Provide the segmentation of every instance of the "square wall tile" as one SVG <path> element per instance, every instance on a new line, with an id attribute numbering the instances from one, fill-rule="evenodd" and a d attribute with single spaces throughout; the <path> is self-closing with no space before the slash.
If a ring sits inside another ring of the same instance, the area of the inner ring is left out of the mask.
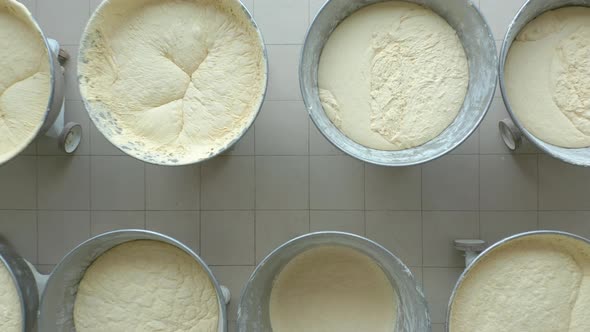
<path id="1" fill-rule="evenodd" d="M 499 130 L 499 122 L 505 119 L 510 119 L 510 118 L 503 100 L 500 96 L 493 99 L 491 106 L 479 129 L 480 133 L 480 153 L 485 154 L 534 154 L 538 153 L 538 149 L 524 137 L 521 147 L 517 151 L 513 152 L 508 149 L 504 143 Z M 500 89 L 498 87 L 497 92 L 498 94 Z"/>
<path id="2" fill-rule="evenodd" d="M 423 233 L 424 267 L 464 267 L 465 263 L 463 254 L 454 248 L 454 240 L 461 239 L 479 239 L 479 216 L 477 212 L 423 212 Z"/>
<path id="3" fill-rule="evenodd" d="M 200 216 L 199 212 L 193 211 L 148 211 L 146 215 L 146 229 L 164 234 L 170 236 L 183 243 L 197 253 L 200 253 Z"/>
<path id="4" fill-rule="evenodd" d="M 0 213 L 0 238 L 4 241 L 8 242 L 16 252 L 31 263 L 34 264 L 38 262 L 38 254 L 37 211 L 16 211 L 2 210 Z"/>
<path id="5" fill-rule="evenodd" d="M 18 156 L 0 167 L 0 201 L 0 209 L 35 209 L 37 206 L 37 158 L 28 156 Z"/>
<path id="6" fill-rule="evenodd" d="M 324 157 L 311 157 L 310 163 L 311 165 L 310 173 L 311 209 L 316 210 L 360 210 L 364 209 L 364 164 L 357 160 L 344 156 L 328 156 Z"/>
<path id="7" fill-rule="evenodd" d="M 294 210 L 309 209 L 309 157 L 282 157 L 256 157 L 256 208 L 270 210 Z"/>
<path id="8" fill-rule="evenodd" d="M 480 212 L 480 229 L 481 239 L 487 242 L 488 246 L 507 237 L 524 232 L 536 230 L 538 217 L 536 211 L 531 211 L 523 212 L 518 211 L 512 212 L 495 211 L 493 212 Z"/>
<path id="9" fill-rule="evenodd" d="M 309 0 L 310 2 L 310 26 L 315 17 L 319 12 L 322 7 L 327 1 L 328 0 Z"/>
<path id="10" fill-rule="evenodd" d="M 370 211 L 366 211 L 366 233 L 367 237 L 384 246 L 404 262 L 408 266 L 422 266 L 422 240 L 421 236 L 422 228 L 421 212 L 417 212 Z"/>
<path id="11" fill-rule="evenodd" d="M 268 45 L 267 49 L 268 53 L 269 69 L 269 73 L 268 90 L 266 100 L 271 101 L 277 100 L 280 101 L 297 101 L 302 100 L 299 83 L 299 64 L 302 45 Z"/>
<path id="12" fill-rule="evenodd" d="M 238 142 L 237 142 L 225 152 L 221 155 L 228 156 L 251 156 L 255 155 L 255 127 L 253 124 Z"/>
<path id="13" fill-rule="evenodd" d="M 65 156 L 48 156 L 46 157 L 38 157 L 38 203 L 40 209 L 49 210 L 90 210 L 90 157 L 84 156 L 67 157 Z"/>
<path id="14" fill-rule="evenodd" d="M 58 40 L 61 44 L 68 45 L 78 45 L 83 31 L 89 17 L 89 1 L 69 0 L 53 0 L 51 1 L 38 1 L 37 6 L 37 19 L 45 34 L 50 38 Z"/>
<path id="15" fill-rule="evenodd" d="M 495 155 L 483 156 L 480 156 L 480 188 L 481 210 L 537 210 L 538 189 L 537 188 L 538 178 L 537 155 L 531 155 L 514 156 L 506 155 Z"/>
<path id="16" fill-rule="evenodd" d="M 256 155 L 308 155 L 308 116 L 302 101 L 290 101 L 284 102 L 274 101 L 266 101 L 263 106 L 261 113 L 255 124 L 256 136 Z"/>
<path id="17" fill-rule="evenodd" d="M 448 304 L 453 289 L 459 277 L 463 271 L 463 269 L 457 268 L 425 268 L 423 270 L 423 282 L 426 299 L 430 309 L 432 323 L 445 324 Z"/>
<path id="18" fill-rule="evenodd" d="M 33 15 L 34 16 L 36 12 L 36 0 L 16 0 L 25 6 Z"/>
<path id="19" fill-rule="evenodd" d="M 541 211 L 543 212 L 539 212 L 539 229 L 544 230 L 555 230 L 567 232 L 581 236 L 586 238 L 590 238 L 590 211 L 583 211 L 547 212 Z"/>
<path id="20" fill-rule="evenodd" d="M 85 109 L 82 101 L 76 100 L 65 100 L 65 115 L 64 113 L 65 123 L 71 122 L 80 124 L 82 128 L 82 138 L 79 146 L 73 155 L 90 155 L 90 143 L 89 139 L 90 125 L 90 119 Z M 43 136 L 37 139 L 37 149 L 38 155 L 47 155 L 70 156 L 60 148 L 57 139 L 45 136 Z"/>
<path id="21" fill-rule="evenodd" d="M 127 210 L 136 211 L 145 209 L 145 166 L 142 162 L 130 157 L 103 156 L 99 157 L 92 157 L 91 182 L 91 186 L 92 210 Z"/>
<path id="22" fill-rule="evenodd" d="M 430 332 L 445 332 L 445 324 L 441 324 L 443 323 L 439 324 L 432 324 L 432 331 Z"/>
<path id="23" fill-rule="evenodd" d="M 424 210 L 477 210 L 479 206 L 479 157 L 470 155 L 449 155 L 438 160 L 432 162 L 423 166 L 422 177 L 422 206 Z"/>
<path id="24" fill-rule="evenodd" d="M 201 215 L 201 255 L 207 264 L 212 265 L 253 265 L 255 262 L 255 213 L 252 211 L 204 211 Z"/>
<path id="25" fill-rule="evenodd" d="M 93 123 L 91 123 L 89 136 L 90 134 L 91 154 L 94 156 L 125 156 L 125 153 L 124 153 L 108 141 L 103 135 L 96 127 Z"/>
<path id="26" fill-rule="evenodd" d="M 44 265 L 36 264 L 35 267 L 39 273 L 47 275 L 51 274 L 55 267 L 55 265 Z"/>
<path id="27" fill-rule="evenodd" d="M 309 0 L 255 0 L 254 14 L 256 21 L 260 28 L 267 44 L 302 44 L 307 30 L 309 17 Z"/>
<path id="28" fill-rule="evenodd" d="M 145 211 L 93 211 L 91 214 L 91 235 L 94 236 L 108 232 L 117 230 L 130 229 L 145 229 Z"/>
<path id="29" fill-rule="evenodd" d="M 365 167 L 365 184 L 366 206 L 367 210 L 421 210 L 421 167 L 402 167 L 404 168 L 383 167 L 367 164 Z"/>
<path id="30" fill-rule="evenodd" d="M 200 205 L 200 167 L 192 165 L 188 166 L 172 167 L 168 167 L 152 165 L 146 165 L 146 208 L 149 210 L 198 210 Z"/>
<path id="31" fill-rule="evenodd" d="M 98 6 L 104 1 L 102 0 L 90 0 L 90 11 L 91 13 L 98 8 Z"/>
<path id="32" fill-rule="evenodd" d="M 329 231 L 345 232 L 365 236 L 365 216 L 363 211 L 311 211 L 310 216 L 310 232 Z"/>
<path id="33" fill-rule="evenodd" d="M 89 238 L 90 234 L 90 213 L 86 211 L 40 211 L 38 216 L 39 248 L 39 264 L 57 264 L 69 251 Z"/>
<path id="34" fill-rule="evenodd" d="M 241 0 L 242 4 L 249 10 L 251 14 L 253 14 L 254 6 L 254 0 Z"/>
<path id="35" fill-rule="evenodd" d="M 212 266 L 211 269 L 216 278 L 218 279 L 219 283 L 227 287 L 230 291 L 232 298 L 227 309 L 228 320 L 233 321 L 237 320 L 237 312 L 243 287 L 245 286 L 255 268 L 254 266 Z M 237 331 L 234 329 L 228 329 L 228 331 Z"/>
<path id="36" fill-rule="evenodd" d="M 345 154 L 341 151 L 325 138 L 322 133 L 318 130 L 316 126 L 310 118 L 309 123 L 310 133 L 309 137 L 310 143 L 310 155 L 317 156 L 340 156 Z"/>
<path id="37" fill-rule="evenodd" d="M 257 263 L 261 261 L 272 251 L 284 243 L 294 238 L 309 232 L 309 211 L 256 211 L 256 259 Z"/>
<path id="38" fill-rule="evenodd" d="M 590 210 L 590 179 L 590 169 L 575 166 L 567 164 L 546 155 L 541 155 L 539 158 L 539 210 Z"/>
<path id="39" fill-rule="evenodd" d="M 205 210 L 241 210 L 254 209 L 255 205 L 255 157 L 233 157 L 218 157 L 203 164 L 201 174 L 201 207 Z"/>

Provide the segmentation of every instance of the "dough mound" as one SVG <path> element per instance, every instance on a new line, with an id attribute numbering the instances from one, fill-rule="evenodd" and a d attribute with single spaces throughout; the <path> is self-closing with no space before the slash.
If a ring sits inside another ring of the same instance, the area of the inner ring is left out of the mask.
<path id="1" fill-rule="evenodd" d="M 586 243 L 563 236 L 551 235 L 536 235 L 515 240 L 494 250 L 475 265 L 457 291 L 452 308 L 450 319 L 450 332 L 553 332 L 558 331 L 579 332 L 590 331 L 590 317 L 588 313 L 590 309 L 590 247 Z"/>
<path id="2" fill-rule="evenodd" d="M 371 148 L 383 150 L 403 150 L 423 145 L 441 134 L 454 120 L 462 107 L 468 88 L 469 70 L 465 52 L 455 30 L 442 18 L 429 9 L 412 4 L 394 1 L 366 6 L 352 14 L 337 27 L 326 44 L 320 60 L 319 77 L 320 99 L 329 118 L 345 134 L 358 143 Z"/>
<path id="3" fill-rule="evenodd" d="M 506 86 L 510 103 L 513 111 L 527 130 L 540 139 L 550 144 L 567 148 L 581 148 L 590 146 L 590 7 L 567 7 L 545 13 L 528 24 L 519 35 L 509 51 L 505 70 Z"/>
<path id="4" fill-rule="evenodd" d="M 397 297 L 388 278 L 379 266 L 369 257 L 352 249 L 338 246 L 326 246 L 308 250 L 297 256 L 287 264 L 275 280 L 270 297 L 270 318 L 273 332 L 323 332 L 327 331 L 350 332 L 368 331 L 375 332 L 394 332 L 397 315 Z"/>
<path id="5" fill-rule="evenodd" d="M 173 332 L 217 332 L 219 318 L 217 292 L 208 275 L 192 257 L 183 251 L 171 245 L 156 241 L 142 240 L 124 243 L 109 250 L 95 260 L 85 273 L 80 283 L 74 306 L 74 319 L 76 332 Z"/>
<path id="6" fill-rule="evenodd" d="M 43 124 L 49 101 L 51 90 L 50 65 L 46 46 L 43 37 L 34 24 L 31 15 L 25 7 L 16 1 L 12 0 L 0 0 L 0 164 L 9 160 L 22 151 L 35 137 Z"/>
<path id="7" fill-rule="evenodd" d="M 79 66 L 81 92 L 86 100 L 90 116 L 103 134 L 114 144 L 130 155 L 155 163 L 179 165 L 197 162 L 216 154 L 236 141 L 252 122 L 261 103 L 266 81 L 266 70 L 261 39 L 237 0 L 109 0 L 101 6 L 87 27 L 82 43 Z"/>
<path id="8" fill-rule="evenodd" d="M 5 332 L 23 332 L 23 320 L 21 303 L 17 289 L 13 279 L 6 266 L 0 262 L 0 331 Z"/>

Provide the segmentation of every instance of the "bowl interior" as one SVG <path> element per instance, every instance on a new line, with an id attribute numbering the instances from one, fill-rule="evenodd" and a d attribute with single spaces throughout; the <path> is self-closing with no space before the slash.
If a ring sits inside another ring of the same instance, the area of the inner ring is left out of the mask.
<path id="1" fill-rule="evenodd" d="M 485 116 L 494 95 L 497 81 L 497 48 L 490 29 L 476 7 L 469 0 L 405 0 L 409 2 L 428 7 L 445 19 L 457 32 L 466 52 L 470 69 L 469 86 L 465 101 L 455 121 L 440 135 L 422 146 L 399 151 L 386 151 L 371 149 L 356 143 L 341 132 L 330 120 L 325 113 L 320 102 L 318 87 L 318 66 L 323 47 L 338 24 L 351 14 L 364 6 L 390 0 L 363 0 L 359 1 L 341 0 L 331 0 L 322 9 L 315 19 L 308 33 L 303 50 L 300 68 L 300 83 L 303 96 L 308 112 L 317 127 L 329 141 L 346 153 L 360 160 L 379 165 L 390 166 L 408 166 L 424 163 L 440 157 L 456 148 L 474 132 Z"/>
<path id="2" fill-rule="evenodd" d="M 275 279 L 283 268 L 294 258 L 303 252 L 315 247 L 330 245 L 338 245 L 354 249 L 370 257 L 379 265 L 390 280 L 399 300 L 397 331 L 414 331 L 419 332 L 430 331 L 430 318 L 426 302 L 423 295 L 417 288 L 416 283 L 409 269 L 398 259 L 385 249 L 372 241 L 350 234 L 329 232 L 306 235 L 288 242 L 269 255 L 257 268 L 248 282 L 242 296 L 238 312 L 238 331 L 272 331 L 270 320 L 269 308 L 270 296 Z"/>
<path id="3" fill-rule="evenodd" d="M 527 138 L 530 141 L 543 151 L 554 157 L 566 162 L 576 165 L 590 167 L 590 147 L 574 149 L 560 147 L 545 142 L 537 138 L 526 129 L 512 110 L 506 89 L 504 74 L 505 66 L 508 55 L 513 42 L 524 27 L 533 20 L 544 13 L 548 11 L 568 6 L 581 6 L 590 7 L 590 0 L 529 0 L 521 9 L 511 24 L 503 42 L 500 59 L 500 85 L 504 102 L 508 111 L 516 125 L 517 125 Z"/>
<path id="4" fill-rule="evenodd" d="M 86 270 L 92 263 L 96 259 L 105 252 L 116 246 L 130 241 L 141 240 L 153 240 L 170 244 L 184 251 L 194 258 L 205 270 L 209 275 L 212 282 L 216 286 L 219 309 L 219 332 L 226 331 L 226 308 L 220 287 L 210 270 L 200 258 L 185 246 L 170 238 L 159 234 L 145 231 L 134 231 L 120 231 L 104 234 L 87 241 L 79 246 L 67 255 L 52 272 L 43 295 L 39 312 L 39 330 L 49 332 L 66 332 L 75 331 L 73 313 L 78 286 Z"/>

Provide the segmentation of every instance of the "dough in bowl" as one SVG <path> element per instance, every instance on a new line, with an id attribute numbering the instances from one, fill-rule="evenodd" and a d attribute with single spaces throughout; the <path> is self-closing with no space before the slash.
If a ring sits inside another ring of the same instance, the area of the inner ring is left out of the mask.
<path id="1" fill-rule="evenodd" d="M 191 164 L 211 157 L 234 143 L 253 122 L 261 103 L 266 84 L 266 66 L 261 38 L 238 0 L 108 0 L 99 7 L 84 33 L 79 60 L 80 87 L 90 115 L 99 130 L 115 145 L 130 155 L 152 163 L 170 165 Z"/>
<path id="2" fill-rule="evenodd" d="M 359 9 L 338 25 L 325 45 L 320 59 L 318 77 L 320 99 L 327 116 L 340 131 L 358 144 L 374 149 L 391 151 L 408 149 L 425 144 L 440 135 L 457 117 L 466 97 L 469 79 L 469 68 L 464 48 L 456 32 L 445 20 L 430 9 L 402 1 L 386 1 Z"/>
<path id="3" fill-rule="evenodd" d="M 195 259 L 177 247 L 159 241 L 141 240 L 124 243 L 109 250 L 96 259 L 86 271 L 79 285 L 74 307 L 74 319 L 76 332 L 214 332 L 218 331 L 219 313 L 219 304 L 216 290 L 208 274 Z"/>
<path id="4" fill-rule="evenodd" d="M 590 245 L 583 241 L 560 235 L 532 235 L 513 240 L 492 250 L 474 265 L 458 288 L 451 308 L 449 332 L 590 332 Z"/>
<path id="5" fill-rule="evenodd" d="M 13 0 L 0 0 L 0 165 L 11 159 L 23 150 L 33 141 L 43 124 L 48 105 L 51 92 L 51 82 L 49 57 L 43 36 L 36 26 L 28 10 L 21 4 Z"/>
<path id="6" fill-rule="evenodd" d="M 18 291 L 15 283 L 10 273 L 5 265 L 0 261 L 0 331 L 5 332 L 23 332 L 23 326 L 22 307 Z"/>

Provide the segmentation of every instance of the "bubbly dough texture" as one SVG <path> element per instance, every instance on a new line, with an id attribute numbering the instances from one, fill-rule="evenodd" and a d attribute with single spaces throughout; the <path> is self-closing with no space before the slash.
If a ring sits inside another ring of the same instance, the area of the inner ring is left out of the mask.
<path id="1" fill-rule="evenodd" d="M 23 320 L 21 303 L 17 289 L 13 279 L 6 266 L 0 262 L 0 331 L 5 332 L 22 332 L 23 328 Z"/>
<path id="2" fill-rule="evenodd" d="M 563 236 L 549 235 L 536 235 L 515 240 L 494 250 L 475 265 L 457 291 L 452 308 L 450 320 L 450 332 L 579 332 L 590 331 L 590 252 L 590 247 L 586 243 Z"/>
<path id="3" fill-rule="evenodd" d="M 100 7 L 87 28 L 82 43 L 79 65 L 81 92 L 87 101 L 90 116 L 103 134 L 114 144 L 131 155 L 154 163 L 173 164 L 188 164 L 203 160 L 232 144 L 250 126 L 261 103 L 266 81 L 266 70 L 261 39 L 237 0 L 109 0 Z"/>
<path id="4" fill-rule="evenodd" d="M 528 24 L 517 37 L 509 52 L 505 69 L 505 79 L 507 92 L 512 109 L 525 128 L 538 138 L 548 143 L 567 148 L 580 148 L 590 146 L 590 7 L 567 7 L 545 13 Z"/>
<path id="5" fill-rule="evenodd" d="M 217 292 L 208 275 L 194 259 L 183 251 L 171 245 L 156 241 L 143 240 L 124 243 L 107 251 L 92 263 L 81 280 L 75 302 L 74 311 L 75 328 L 77 332 L 205 332 L 217 332 L 219 316 Z"/>
<path id="6" fill-rule="evenodd" d="M 327 246 L 308 250 L 294 258 L 280 273 L 275 281 L 270 298 L 270 316 L 273 332 L 323 332 L 327 331 L 350 332 L 366 331 L 377 332 L 394 332 L 397 315 L 397 295 L 394 291 L 388 278 L 379 266 L 369 257 L 352 249 L 334 246 Z"/>
<path id="7" fill-rule="evenodd" d="M 320 99 L 327 115 L 344 134 L 361 145 L 380 150 L 401 150 L 423 145 L 441 134 L 454 120 L 462 107 L 467 91 L 469 76 L 469 70 L 465 52 L 455 30 L 442 18 L 429 9 L 400 1 L 390 1 L 363 7 L 343 21 L 333 32 L 325 46 L 320 60 L 319 75 Z"/>
<path id="8" fill-rule="evenodd" d="M 35 137 L 43 124 L 49 101 L 51 85 L 49 59 L 43 37 L 34 25 L 31 15 L 25 7 L 16 1 L 12 0 L 0 0 L 0 164 L 9 160 L 24 149 Z"/>

